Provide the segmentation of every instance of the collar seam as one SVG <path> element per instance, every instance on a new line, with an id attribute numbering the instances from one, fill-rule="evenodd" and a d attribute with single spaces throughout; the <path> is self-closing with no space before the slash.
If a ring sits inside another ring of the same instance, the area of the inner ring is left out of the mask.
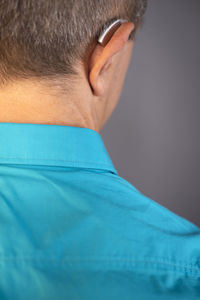
<path id="1" fill-rule="evenodd" d="M 18 157 L 1 157 L 0 155 L 0 160 L 3 159 L 15 159 L 30 160 L 41 160 L 56 161 L 72 162 L 79 163 L 79 162 L 82 163 L 92 164 L 101 165 L 108 166 L 112 166 L 111 164 L 107 164 L 95 162 L 96 161 L 91 162 L 87 161 L 83 160 L 85 161 L 75 160 L 65 160 L 54 158 L 34 158 Z"/>

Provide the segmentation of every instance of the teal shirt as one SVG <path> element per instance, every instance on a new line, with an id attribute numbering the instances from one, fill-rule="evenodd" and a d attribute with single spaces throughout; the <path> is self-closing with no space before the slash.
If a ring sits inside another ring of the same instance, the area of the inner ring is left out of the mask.
<path id="1" fill-rule="evenodd" d="M 187 300 L 200 299 L 200 229 L 192 223 L 172 212 L 144 195 L 126 180 L 120 177 L 109 156 L 100 134 L 92 129 L 57 125 L 10 123 L 0 123 L 0 300 L 129 300 L 176 299 Z"/>

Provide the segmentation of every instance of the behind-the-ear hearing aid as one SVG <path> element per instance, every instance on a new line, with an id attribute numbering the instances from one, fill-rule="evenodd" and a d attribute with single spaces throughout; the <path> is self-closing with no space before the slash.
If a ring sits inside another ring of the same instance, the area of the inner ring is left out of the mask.
<path id="1" fill-rule="evenodd" d="M 122 19 L 118 19 L 114 21 L 102 32 L 103 33 L 99 36 L 98 41 L 102 46 L 105 46 L 107 43 L 111 38 L 115 32 L 121 25 L 121 24 L 129 21 Z"/>

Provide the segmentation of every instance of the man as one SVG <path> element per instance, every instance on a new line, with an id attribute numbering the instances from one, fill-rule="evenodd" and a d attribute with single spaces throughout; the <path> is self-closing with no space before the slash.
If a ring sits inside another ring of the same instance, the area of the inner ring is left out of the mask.
<path id="1" fill-rule="evenodd" d="M 100 132 L 117 105 L 132 52 L 136 34 L 141 25 L 146 7 L 146 0 L 7 0 L 0 0 L 0 180 L 0 299 L 17 300 L 33 299 L 50 300 L 105 300 L 120 299 L 124 300 L 157 299 L 200 299 L 200 231 L 198 227 L 158 204 L 144 195 L 128 182 L 119 176 L 111 160 L 101 137 Z"/>

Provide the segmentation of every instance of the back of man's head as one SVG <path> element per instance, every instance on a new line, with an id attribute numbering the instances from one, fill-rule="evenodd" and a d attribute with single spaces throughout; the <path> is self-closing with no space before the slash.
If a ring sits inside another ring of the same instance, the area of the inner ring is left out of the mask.
<path id="1" fill-rule="evenodd" d="M 142 17 L 145 11 L 147 0 L 60 0 L 0 0 L 0 86 L 4 86 L 9 82 L 18 79 L 27 79 L 35 78 L 54 83 L 66 79 L 74 78 L 78 75 L 75 66 L 86 61 L 97 38 L 104 28 L 111 23 L 114 18 L 122 18 L 134 23 L 135 27 L 129 39 L 134 39 L 136 30 L 142 22 Z"/>

